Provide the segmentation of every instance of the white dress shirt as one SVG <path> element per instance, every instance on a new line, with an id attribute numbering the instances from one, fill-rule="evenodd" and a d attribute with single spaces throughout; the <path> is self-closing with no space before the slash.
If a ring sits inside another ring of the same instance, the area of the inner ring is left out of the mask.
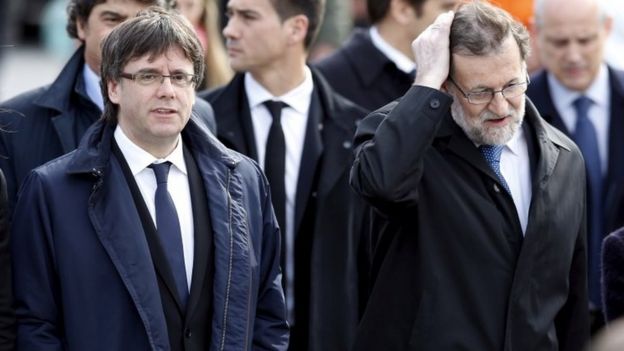
<path id="1" fill-rule="evenodd" d="M 532 195 L 532 180 L 530 163 L 530 159 L 528 151 L 528 146 L 524 132 L 522 127 L 518 131 L 514 136 L 505 146 L 501 155 L 500 166 L 502 174 L 510 189 L 511 193 L 517 212 L 523 234 L 527 231 L 528 217 Z"/>
<path id="2" fill-rule="evenodd" d="M 374 46 L 379 50 L 391 61 L 396 65 L 398 69 L 406 73 L 407 74 L 411 74 L 415 69 L 415 64 L 413 59 L 405 55 L 400 51 L 395 48 L 382 38 L 376 26 L 371 26 L 369 30 L 371 40 Z"/>
<path id="3" fill-rule="evenodd" d="M 284 133 L 286 148 L 285 179 L 286 204 L 285 209 L 285 228 L 281 228 L 282 238 L 285 242 L 286 252 L 285 258 L 286 268 L 284 273 L 286 277 L 286 298 L 289 320 L 292 324 L 294 320 L 294 240 L 295 236 L 294 229 L 295 203 L 299 173 L 300 168 L 313 87 L 312 72 L 306 67 L 304 81 L 294 89 L 281 96 L 274 96 L 254 79 L 250 73 L 245 73 L 245 88 L 251 115 L 258 158 L 258 162 L 264 171 L 266 145 L 272 120 L 271 114 L 263 103 L 267 100 L 282 101 L 289 106 L 282 108 L 281 123 Z"/>
<path id="4" fill-rule="evenodd" d="M 575 131 L 577 118 L 575 109 L 573 103 L 579 96 L 584 95 L 591 99 L 593 103 L 591 104 L 588 112 L 588 116 L 592 123 L 596 132 L 602 172 L 606 174 L 608 162 L 608 155 L 610 112 L 610 103 L 611 95 L 609 84 L 608 70 L 605 64 L 602 64 L 596 78 L 590 86 L 585 92 L 572 91 L 563 86 L 555 77 L 550 74 L 547 75 L 553 102 L 562 119 L 565 126 L 572 136 Z"/>
<path id="5" fill-rule="evenodd" d="M 83 69 L 83 78 L 86 92 L 88 96 L 100 109 L 102 112 L 104 109 L 104 105 L 102 93 L 100 85 L 100 78 L 85 62 Z"/>
<path id="6" fill-rule="evenodd" d="M 155 202 L 155 195 L 157 184 L 153 170 L 149 166 L 153 163 L 160 163 L 168 161 L 172 163 L 168 177 L 168 189 L 175 206 L 179 218 L 188 288 L 190 289 L 192 276 L 194 255 L 194 229 L 191 198 L 186 165 L 184 160 L 182 143 L 179 137 L 176 147 L 170 155 L 163 159 L 156 158 L 130 140 L 118 125 L 115 130 L 114 137 L 133 175 L 156 227 Z"/>

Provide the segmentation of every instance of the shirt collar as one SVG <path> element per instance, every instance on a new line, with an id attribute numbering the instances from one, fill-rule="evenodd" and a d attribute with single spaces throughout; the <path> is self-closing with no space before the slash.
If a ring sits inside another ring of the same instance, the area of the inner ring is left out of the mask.
<path id="1" fill-rule="evenodd" d="M 517 131 L 506 145 L 506 146 L 514 155 L 519 156 L 520 154 L 523 150 L 521 147 L 521 140 L 523 140 L 524 136 L 524 130 L 521 125 L 520 127 Z"/>
<path id="2" fill-rule="evenodd" d="M 85 85 L 86 92 L 89 98 L 103 111 L 103 105 L 104 105 L 102 93 L 100 85 L 100 77 L 85 63 L 83 67 L 83 77 Z"/>
<path id="3" fill-rule="evenodd" d="M 571 90 L 562 85 L 552 74 L 548 74 L 547 76 L 549 87 L 552 93 L 555 106 L 559 111 L 563 111 L 566 107 L 571 106 L 578 97 L 582 95 L 589 97 L 594 104 L 601 106 L 607 106 L 609 101 L 609 83 L 608 70 L 604 62 L 600 67 L 597 76 L 586 91 L 582 92 Z"/>
<path id="4" fill-rule="evenodd" d="M 306 115 L 310 104 L 310 99 L 313 89 L 313 78 L 310 70 L 306 65 L 305 70 L 305 77 L 303 82 L 299 85 L 285 94 L 278 96 L 274 96 L 257 81 L 253 77 L 248 71 L 245 75 L 245 87 L 249 103 L 250 109 L 252 109 L 263 103 L 267 100 L 277 100 L 285 103 L 299 113 Z"/>
<path id="5" fill-rule="evenodd" d="M 175 149 L 168 156 L 163 159 L 158 159 L 131 141 L 123 131 L 119 125 L 117 125 L 114 134 L 115 139 L 133 175 L 135 176 L 153 163 L 161 163 L 167 161 L 171 162 L 173 166 L 179 169 L 182 173 L 187 174 L 186 164 L 184 160 L 182 143 L 179 135 Z"/>
<path id="6" fill-rule="evenodd" d="M 378 30 L 376 26 L 372 26 L 369 30 L 372 43 L 379 50 L 389 59 L 402 71 L 409 74 L 415 69 L 415 65 L 414 60 L 403 54 L 403 53 L 392 46 L 380 35 Z"/>

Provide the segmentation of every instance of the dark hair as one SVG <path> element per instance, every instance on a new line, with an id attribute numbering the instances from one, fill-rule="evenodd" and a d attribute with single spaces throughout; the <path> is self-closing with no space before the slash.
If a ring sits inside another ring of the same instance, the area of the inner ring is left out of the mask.
<path id="1" fill-rule="evenodd" d="M 272 3 L 281 20 L 283 21 L 293 16 L 302 14 L 307 17 L 309 22 L 308 29 L 304 43 L 305 47 L 309 48 L 318 33 L 323 18 L 325 6 L 325 0 L 271 0 Z"/>
<path id="2" fill-rule="evenodd" d="M 109 122 L 115 122 L 117 118 L 118 106 L 109 99 L 108 92 L 108 82 L 114 81 L 119 82 L 122 72 L 129 61 L 148 55 L 152 58 L 163 54 L 171 48 L 181 48 L 186 58 L 193 63 L 195 79 L 194 84 L 198 84 L 203 76 L 205 66 L 202 47 L 193 29 L 187 19 L 178 13 L 168 12 L 162 8 L 151 7 L 139 13 L 136 17 L 124 22 L 115 28 L 104 40 L 102 46 L 101 81 L 101 88 L 104 100 L 104 118 Z"/>
<path id="3" fill-rule="evenodd" d="M 507 37 L 511 35 L 518 45 L 520 51 L 521 59 L 526 60 L 530 51 L 529 36 L 525 27 L 519 22 L 515 20 L 505 11 L 485 1 L 476 1 L 464 3 L 457 9 L 451 26 L 450 39 L 450 49 L 451 53 L 482 56 L 498 51 Z"/>
<path id="4" fill-rule="evenodd" d="M 108 0 L 71 0 L 67 6 L 68 20 L 66 27 L 67 32 L 71 38 L 79 39 L 77 25 L 78 27 L 78 22 L 87 22 L 88 19 L 93 8 L 97 5 L 105 2 Z M 175 6 L 175 0 L 132 0 L 140 4 L 159 6 L 169 10 Z"/>
<path id="5" fill-rule="evenodd" d="M 392 0 L 367 0 L 367 8 L 370 22 L 374 24 L 382 20 L 387 14 L 390 8 L 390 4 Z M 422 6 L 428 0 L 404 0 L 408 3 L 415 9 L 417 16 L 421 16 Z"/>

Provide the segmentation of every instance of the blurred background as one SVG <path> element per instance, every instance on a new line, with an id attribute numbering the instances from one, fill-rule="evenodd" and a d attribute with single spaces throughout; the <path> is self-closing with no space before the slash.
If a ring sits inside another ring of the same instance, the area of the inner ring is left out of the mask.
<path id="1" fill-rule="evenodd" d="M 0 0 L 0 39 L 0 102 L 27 90 L 52 82 L 73 51 L 76 44 L 69 39 L 65 29 L 67 19 L 66 7 L 69 0 Z M 326 24 L 322 27 L 317 50 L 312 53 L 312 59 L 317 59 L 329 53 L 345 39 L 353 26 L 366 26 L 366 0 L 327 0 Z M 614 66 L 624 69 L 624 0 L 603 0 L 614 20 L 612 35 L 606 49 L 607 60 Z M 492 0 L 511 12 L 528 25 L 531 15 L 533 0 Z M 221 0 L 221 9 L 226 1 Z"/>

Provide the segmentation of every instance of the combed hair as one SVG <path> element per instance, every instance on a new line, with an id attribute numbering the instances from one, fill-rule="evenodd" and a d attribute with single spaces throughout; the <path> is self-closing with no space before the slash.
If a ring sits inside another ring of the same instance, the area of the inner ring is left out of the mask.
<path id="1" fill-rule="evenodd" d="M 139 13 L 136 17 L 124 22 L 115 28 L 104 40 L 102 48 L 101 81 L 101 87 L 104 100 L 104 118 L 111 123 L 116 121 L 118 110 L 118 106 L 109 100 L 107 82 L 120 81 L 123 70 L 129 61 L 148 55 L 152 58 L 165 54 L 169 49 L 178 48 L 182 50 L 185 57 L 193 63 L 196 85 L 203 76 L 205 66 L 202 47 L 193 29 L 187 19 L 181 15 L 156 7 L 151 7 Z"/>
<path id="2" fill-rule="evenodd" d="M 304 43 L 306 49 L 309 48 L 315 39 L 319 31 L 323 19 L 325 7 L 325 0 L 271 0 L 272 3 L 281 20 L 283 21 L 291 17 L 302 14 L 308 18 L 308 29 Z"/>
<path id="3" fill-rule="evenodd" d="M 505 11 L 485 1 L 476 0 L 460 5 L 456 12 L 451 26 L 450 41 L 450 51 L 455 54 L 466 55 L 483 56 L 498 52 L 501 48 L 503 42 L 510 35 L 514 38 L 520 50 L 521 59 L 525 61 L 530 52 L 529 36 L 525 27 L 519 22 L 515 20 Z"/>
<path id="4" fill-rule="evenodd" d="M 367 10 L 370 22 L 374 24 L 380 22 L 387 14 L 390 8 L 391 0 L 367 0 Z M 428 0 L 406 0 L 416 11 L 417 16 L 421 15 L 423 4 Z"/>
<path id="5" fill-rule="evenodd" d="M 104 0 L 71 0 L 67 6 L 68 22 L 66 26 L 66 30 L 70 37 L 75 39 L 79 39 L 77 25 L 78 27 L 78 22 L 86 23 L 94 7 L 99 4 L 107 2 Z M 135 2 L 149 6 L 159 6 L 167 9 L 172 9 L 175 5 L 175 0 L 134 0 Z"/>

